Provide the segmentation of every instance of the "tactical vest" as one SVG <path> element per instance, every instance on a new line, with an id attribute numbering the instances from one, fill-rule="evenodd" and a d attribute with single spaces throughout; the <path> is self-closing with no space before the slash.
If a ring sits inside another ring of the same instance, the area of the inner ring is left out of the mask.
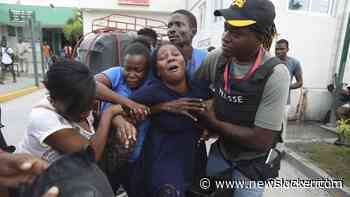
<path id="1" fill-rule="evenodd" d="M 232 77 L 228 83 L 229 91 L 224 91 L 224 79 L 225 65 L 223 60 L 219 61 L 219 66 L 216 70 L 214 85 L 210 88 L 214 94 L 214 109 L 216 116 L 219 120 L 246 127 L 253 128 L 256 114 L 258 108 L 261 100 L 266 83 L 273 72 L 275 66 L 284 63 L 277 58 L 270 58 L 255 71 L 250 78 L 238 80 Z M 221 137 L 219 140 L 219 146 L 225 159 L 233 161 L 248 160 L 267 155 L 266 152 L 257 152 L 241 146 L 231 140 Z M 274 132 L 275 143 L 282 140 L 280 137 L 282 129 L 280 132 Z"/>

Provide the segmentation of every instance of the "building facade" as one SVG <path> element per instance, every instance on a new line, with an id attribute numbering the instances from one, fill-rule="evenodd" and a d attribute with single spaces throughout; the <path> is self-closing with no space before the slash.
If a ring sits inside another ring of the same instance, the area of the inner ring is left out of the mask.
<path id="1" fill-rule="evenodd" d="M 146 18 L 158 20 L 163 21 L 165 24 L 171 12 L 177 9 L 184 9 L 186 6 L 186 0 L 167 1 L 161 0 L 102 0 L 98 1 L 92 0 L 85 0 L 83 4 L 80 5 L 83 12 L 84 20 L 84 33 L 88 33 L 92 31 L 93 20 L 104 17 L 114 14 L 122 15 L 135 16 L 140 18 L 141 22 L 137 21 L 135 22 L 143 24 L 142 18 Z M 135 23 L 133 18 L 126 22 Z"/>
<path id="2" fill-rule="evenodd" d="M 25 12 L 26 14 L 30 13 L 33 17 L 32 20 L 36 21 L 33 23 L 34 29 L 33 27 L 34 40 L 40 50 L 40 45 L 44 40 L 50 45 L 54 53 L 59 54 L 60 49 L 63 47 L 62 44 L 64 39 L 63 34 L 63 28 L 66 23 L 69 19 L 74 17 L 74 9 L 69 7 L 57 7 L 51 4 L 35 5 L 11 4 L 6 4 L 0 3 L 0 36 L 2 39 L 6 39 L 9 46 L 15 48 L 15 47 L 19 40 L 23 40 L 25 42 L 31 42 L 31 30 L 28 24 L 28 17 L 20 17 L 13 13 Z"/>

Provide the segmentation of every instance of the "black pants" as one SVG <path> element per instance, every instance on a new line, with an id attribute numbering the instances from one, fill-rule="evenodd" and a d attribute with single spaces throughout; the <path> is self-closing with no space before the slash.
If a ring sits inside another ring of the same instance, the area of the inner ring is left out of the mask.
<path id="1" fill-rule="evenodd" d="M 6 72 L 10 72 L 12 73 L 13 81 L 14 82 L 16 82 L 16 76 L 13 63 L 11 64 L 1 64 L 1 76 L 0 81 L 4 81 L 5 79 L 5 74 Z"/>

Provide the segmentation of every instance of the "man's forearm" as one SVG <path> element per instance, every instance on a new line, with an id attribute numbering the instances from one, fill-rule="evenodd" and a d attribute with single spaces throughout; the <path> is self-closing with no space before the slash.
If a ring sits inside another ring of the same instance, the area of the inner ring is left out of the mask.
<path id="1" fill-rule="evenodd" d="M 233 141 L 233 143 L 237 143 L 241 146 L 259 151 L 264 151 L 270 148 L 273 142 L 273 140 L 272 131 L 265 131 L 267 130 L 261 131 L 262 129 L 258 130 L 258 128 L 251 128 L 237 125 L 217 120 L 216 121 L 211 123 L 212 129 L 217 132 L 221 136 Z"/>
<path id="2" fill-rule="evenodd" d="M 297 82 L 295 83 L 294 83 L 290 85 L 290 89 L 297 89 L 301 87 L 302 87 L 302 83 L 301 82 Z"/>
<path id="3" fill-rule="evenodd" d="M 150 106 L 151 114 L 155 114 L 159 113 L 163 111 L 165 111 L 163 103 L 162 103 L 155 105 L 151 107 Z"/>
<path id="4" fill-rule="evenodd" d="M 105 146 L 107 142 L 108 134 L 110 129 L 111 121 L 113 117 L 113 114 L 109 112 L 106 112 L 102 113 L 99 125 L 97 131 L 95 135 L 92 139 L 91 142 L 91 144 L 94 149 L 95 153 L 95 157 L 96 161 L 99 161 L 101 159 Z"/>

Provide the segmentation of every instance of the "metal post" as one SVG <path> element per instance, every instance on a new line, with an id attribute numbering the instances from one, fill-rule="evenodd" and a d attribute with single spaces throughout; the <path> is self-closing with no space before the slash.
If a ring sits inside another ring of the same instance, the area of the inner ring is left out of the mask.
<path id="1" fill-rule="evenodd" d="M 40 43 L 39 41 L 40 45 L 40 49 L 41 61 L 41 66 L 43 69 L 45 65 L 44 64 L 45 62 L 44 61 L 43 48 L 42 48 L 44 40 L 42 39 L 44 39 L 43 36 L 43 32 L 41 28 L 41 25 L 40 28 Z M 44 76 L 45 76 L 44 72 L 43 75 Z"/>
<path id="2" fill-rule="evenodd" d="M 42 78 L 46 77 L 45 76 L 45 70 L 46 70 L 45 68 L 43 54 L 42 47 L 41 42 L 42 44 L 42 33 L 43 35 L 40 22 L 36 22 L 35 25 L 37 25 L 36 27 L 39 31 L 40 36 L 40 40 L 38 40 L 39 42 L 37 43 L 40 43 L 40 48 L 39 46 L 40 52 L 40 53 L 41 59 L 40 57 L 41 62 Z M 39 36 L 36 37 L 39 39 Z M 47 67 L 48 69 L 48 65 L 46 65 Z"/>
<path id="3" fill-rule="evenodd" d="M 338 73 L 335 78 L 335 86 L 336 86 L 335 90 L 333 94 L 333 100 L 331 114 L 330 121 L 331 122 L 327 125 L 335 127 L 336 125 L 336 109 L 339 105 L 338 95 L 340 94 L 343 84 L 344 73 L 348 57 L 350 45 L 350 14 L 348 17 L 347 24 L 344 41 L 343 46 L 339 68 Z"/>
<path id="4" fill-rule="evenodd" d="M 35 20 L 33 19 L 35 19 L 34 12 L 31 17 L 27 20 L 29 20 L 29 25 L 31 33 L 31 38 L 32 50 L 33 64 L 34 68 L 35 84 L 38 88 L 39 86 L 38 73 L 36 52 L 35 42 L 34 33 L 34 27 L 35 29 L 34 24 Z"/>

